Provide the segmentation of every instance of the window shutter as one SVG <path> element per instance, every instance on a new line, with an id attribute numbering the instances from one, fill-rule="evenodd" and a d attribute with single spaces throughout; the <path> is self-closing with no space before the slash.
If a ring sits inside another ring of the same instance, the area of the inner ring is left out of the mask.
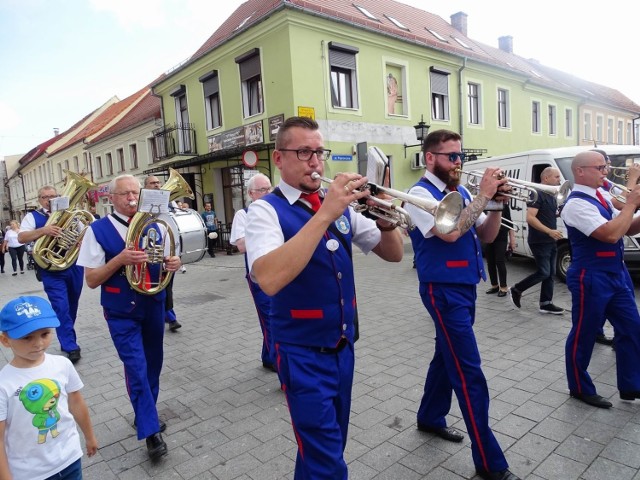
<path id="1" fill-rule="evenodd" d="M 448 80 L 447 75 L 439 74 L 441 73 L 430 72 L 431 86 L 431 92 L 435 94 L 443 95 L 448 96 Z"/>

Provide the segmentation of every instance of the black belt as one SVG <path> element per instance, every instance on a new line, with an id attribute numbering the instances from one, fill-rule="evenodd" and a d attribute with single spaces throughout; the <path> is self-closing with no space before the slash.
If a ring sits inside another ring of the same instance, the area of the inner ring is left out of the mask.
<path id="1" fill-rule="evenodd" d="M 311 349 L 320 353 L 327 354 L 333 354 L 338 353 L 345 348 L 345 346 L 349 343 L 346 337 L 342 337 L 338 343 L 335 347 L 311 347 Z"/>

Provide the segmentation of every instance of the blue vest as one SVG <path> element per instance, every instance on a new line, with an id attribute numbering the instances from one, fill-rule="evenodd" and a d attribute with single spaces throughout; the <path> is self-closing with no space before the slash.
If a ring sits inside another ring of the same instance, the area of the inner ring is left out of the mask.
<path id="1" fill-rule="evenodd" d="M 591 236 L 587 236 L 574 227 L 567 226 L 567 231 L 571 246 L 571 252 L 572 256 L 569 270 L 588 268 L 603 271 L 618 273 L 624 268 L 623 260 L 624 248 L 623 240 L 621 239 L 615 243 L 609 243 L 600 241 Z M 596 206 L 603 217 L 608 220 L 612 220 L 612 213 L 607 209 L 595 198 L 582 192 L 573 191 L 567 199 L 567 203 L 573 199 L 580 198 L 585 200 Z"/>
<path id="2" fill-rule="evenodd" d="M 477 284 L 481 278 L 486 279 L 480 243 L 474 225 L 473 227 L 455 242 L 446 242 L 435 236 L 426 239 L 418 228 L 413 229 L 409 234 L 412 242 L 419 281 L 423 283 L 433 282 L 438 283 Z M 421 178 L 416 185 L 427 189 L 437 201 L 441 201 L 446 195 L 425 178 Z M 465 188 L 459 190 L 466 204 L 472 200 Z"/>
<path id="3" fill-rule="evenodd" d="M 355 290 L 353 268 L 350 252 L 336 235 L 328 230 L 316 248 L 308 264 L 296 278 L 272 297 L 270 322 L 274 341 L 316 347 L 335 347 L 343 336 L 353 343 L 354 334 Z M 299 205 L 290 205 L 286 199 L 272 193 L 262 198 L 274 207 L 283 233 L 285 242 L 292 238 L 309 221 L 310 213 Z M 349 209 L 334 223 L 350 248 L 352 237 Z M 327 249 L 327 242 L 331 239 L 339 245 L 335 252 Z"/>
<path id="4" fill-rule="evenodd" d="M 34 218 L 35 224 L 35 228 L 38 229 L 44 227 L 48 219 L 48 217 L 40 211 L 39 210 L 35 210 L 31 212 Z"/>
<path id="5" fill-rule="evenodd" d="M 118 272 L 117 272 L 101 285 L 101 305 L 106 309 L 117 312 L 128 313 L 134 310 L 142 295 L 133 290 L 127 280 L 124 267 Z M 107 216 L 91 223 L 90 228 L 92 228 L 97 241 L 105 252 L 105 264 L 119 254 L 125 247 L 125 243 L 116 228 L 110 220 Z M 165 289 L 159 293 L 152 296 L 154 300 L 164 302 L 166 294 Z M 150 266 L 150 268 L 159 269 L 155 266 Z"/>

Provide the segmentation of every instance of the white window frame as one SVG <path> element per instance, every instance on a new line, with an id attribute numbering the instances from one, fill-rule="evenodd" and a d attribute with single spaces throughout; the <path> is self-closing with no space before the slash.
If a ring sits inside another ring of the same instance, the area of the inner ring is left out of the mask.
<path id="1" fill-rule="evenodd" d="M 531 129 L 532 133 L 536 134 L 540 134 L 542 130 L 541 129 L 541 102 L 539 101 L 533 100 L 531 104 Z"/>
<path id="2" fill-rule="evenodd" d="M 357 110 L 359 107 L 359 97 L 357 75 L 357 54 L 360 52 L 358 48 L 334 42 L 329 42 L 328 47 L 329 69 L 329 78 L 331 105 L 334 109 L 342 109 Z"/>
<path id="3" fill-rule="evenodd" d="M 430 84 L 431 112 L 432 120 L 446 122 L 450 120 L 449 91 L 449 77 L 450 73 L 433 67 L 431 67 L 429 74 Z"/>
<path id="4" fill-rule="evenodd" d="M 573 137 L 573 109 L 569 108 L 565 108 L 565 135 L 568 139 L 569 138 Z"/>
<path id="5" fill-rule="evenodd" d="M 469 125 L 481 125 L 482 123 L 481 95 L 482 89 L 480 83 L 469 81 L 471 82 L 467 82 L 467 89 L 468 121 Z"/>
<path id="6" fill-rule="evenodd" d="M 498 128 L 509 129 L 510 127 L 510 109 L 509 94 L 509 90 L 505 88 L 498 87 L 497 92 L 497 120 Z"/>
<path id="7" fill-rule="evenodd" d="M 550 104 L 548 106 L 548 134 L 551 136 L 557 136 L 557 109 L 556 105 Z"/>
<path id="8" fill-rule="evenodd" d="M 263 91 L 261 57 L 259 48 L 254 49 L 236 58 L 235 61 L 238 65 L 241 87 L 243 118 L 246 119 L 262 114 L 264 110 Z"/>
<path id="9" fill-rule="evenodd" d="M 214 70 L 200 77 L 199 80 L 202 84 L 205 112 L 206 130 L 213 130 L 222 126 L 222 112 L 219 80 L 219 75 L 217 70 Z"/>

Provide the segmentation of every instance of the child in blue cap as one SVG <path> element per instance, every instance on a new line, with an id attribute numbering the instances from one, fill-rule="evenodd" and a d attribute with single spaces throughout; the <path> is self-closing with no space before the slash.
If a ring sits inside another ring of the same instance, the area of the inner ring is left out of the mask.
<path id="1" fill-rule="evenodd" d="M 49 302 L 43 298 L 35 296 L 21 296 L 7 303 L 0 312 L 0 343 L 13 351 L 13 359 L 0 370 L 0 478 L 43 480 L 56 475 L 56 479 L 77 480 L 82 478 L 81 458 L 83 454 L 77 429 L 76 422 L 84 434 L 88 456 L 94 455 L 98 448 L 87 406 L 80 390 L 84 386 L 75 368 L 67 358 L 46 353 L 54 334 L 53 329 L 59 326 L 59 321 Z"/>

